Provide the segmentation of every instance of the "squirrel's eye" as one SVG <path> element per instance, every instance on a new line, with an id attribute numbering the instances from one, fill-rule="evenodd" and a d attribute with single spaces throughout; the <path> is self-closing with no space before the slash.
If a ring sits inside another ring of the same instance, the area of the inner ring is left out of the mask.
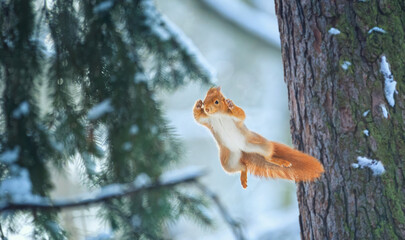
<path id="1" fill-rule="evenodd" d="M 219 101 L 217 100 L 216 99 L 215 104 L 219 104 Z"/>

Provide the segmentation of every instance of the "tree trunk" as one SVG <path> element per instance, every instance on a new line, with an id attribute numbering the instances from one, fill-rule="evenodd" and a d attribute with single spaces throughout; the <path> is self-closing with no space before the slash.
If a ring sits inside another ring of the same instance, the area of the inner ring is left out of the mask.
<path id="1" fill-rule="evenodd" d="M 297 195 L 299 200 L 301 235 L 301 239 L 405 239 L 404 164 L 402 160 L 405 156 L 405 33 L 405 4 L 403 0 L 358 0 L 354 1 L 336 0 L 311 1 L 307 0 L 275 0 L 281 38 L 285 80 L 288 86 L 292 138 L 296 147 L 318 158 L 324 164 L 325 173 L 317 182 L 297 184 Z M 369 167 L 355 168 L 359 156 L 381 161 L 386 171 L 381 175 L 372 171 L 375 164 L 369 162 Z M 396 89 L 399 93 L 390 93 L 390 86 L 396 86 L 391 81 L 390 70 L 397 84 Z M 389 65 L 389 71 L 384 64 L 385 57 Z M 395 105 L 390 98 L 394 95 Z"/>

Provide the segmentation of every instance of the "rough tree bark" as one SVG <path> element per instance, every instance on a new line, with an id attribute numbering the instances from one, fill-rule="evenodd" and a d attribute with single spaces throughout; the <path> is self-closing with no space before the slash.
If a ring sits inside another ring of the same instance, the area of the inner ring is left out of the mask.
<path id="1" fill-rule="evenodd" d="M 288 86 L 292 138 L 296 147 L 319 158 L 325 167 L 325 173 L 320 180 L 314 183 L 303 183 L 296 185 L 300 211 L 301 239 L 405 239 L 405 184 L 404 180 L 405 138 L 405 6 L 404 0 L 358 0 L 354 1 L 338 0 L 275 0 L 281 38 L 285 80 Z M 383 56 L 387 59 L 394 78 L 397 82 L 394 107 L 390 105 L 385 96 L 385 78 L 380 69 Z M 386 170 L 384 174 L 375 176 L 369 168 L 355 168 L 351 165 L 357 162 L 358 156 L 376 159 L 382 162 Z M 341 34 L 334 35 L 328 31 L 335 27 Z M 389 114 L 384 117 L 384 107 Z M 363 130 L 368 130 L 369 137 Z"/>

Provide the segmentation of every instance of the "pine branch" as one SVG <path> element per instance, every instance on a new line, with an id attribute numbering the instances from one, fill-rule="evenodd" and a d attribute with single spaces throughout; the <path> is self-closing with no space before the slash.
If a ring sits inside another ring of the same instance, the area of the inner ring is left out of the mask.
<path id="1" fill-rule="evenodd" d="M 179 51 L 181 55 L 181 62 L 186 63 L 192 72 L 196 74 L 206 83 L 210 83 L 212 84 L 217 81 L 215 70 L 210 65 L 200 51 L 188 37 L 184 34 L 182 30 L 178 27 L 165 16 L 158 11 L 151 0 L 144 0 L 140 3 L 144 10 L 144 13 L 148 23 L 144 26 L 148 28 L 150 33 L 158 43 L 159 52 L 167 56 L 163 58 L 167 58 L 168 53 L 165 53 L 167 47 L 161 47 L 166 43 L 170 43 L 172 45 L 169 51 L 175 49 Z"/>
<path id="2" fill-rule="evenodd" d="M 235 237 L 235 239 L 240 240 L 245 240 L 246 238 L 243 233 L 243 230 L 240 224 L 240 223 L 233 219 L 226 209 L 224 205 L 221 202 L 217 195 L 209 189 L 204 185 L 198 182 L 195 182 L 195 185 L 206 195 L 211 198 L 218 208 L 221 215 L 227 224 L 228 224 L 232 231 Z"/>
<path id="3" fill-rule="evenodd" d="M 1 224 L 0 225 L 0 238 L 2 239 L 6 239 L 6 238 L 3 232 Z"/>
<path id="4" fill-rule="evenodd" d="M 195 183 L 197 179 L 206 174 L 204 173 L 206 172 L 200 169 L 169 177 L 164 177 L 155 183 L 145 184 L 138 186 L 139 184 L 134 183 L 124 184 L 113 184 L 105 186 L 103 189 L 108 189 L 112 190 L 104 193 L 101 191 L 98 195 L 92 193 L 89 195 L 97 195 L 94 197 L 89 197 L 82 199 L 77 198 L 68 200 L 61 200 L 47 201 L 45 198 L 44 201 L 26 202 L 17 203 L 15 202 L 10 202 L 0 205 L 0 212 L 8 210 L 56 210 L 79 207 L 105 202 L 108 200 L 133 195 L 144 191 L 148 191 L 165 188 L 187 183 Z"/>

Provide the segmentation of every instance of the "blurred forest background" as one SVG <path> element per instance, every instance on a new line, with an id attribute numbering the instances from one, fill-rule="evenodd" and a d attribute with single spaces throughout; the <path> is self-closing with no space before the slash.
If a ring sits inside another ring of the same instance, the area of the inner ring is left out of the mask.
<path id="1" fill-rule="evenodd" d="M 283 70 L 280 46 L 270 38 L 271 34 L 275 34 L 273 39 L 279 39 L 278 30 L 273 1 L 260 0 L 242 1 L 206 1 L 183 0 L 169 1 L 161 0 L 157 2 L 157 7 L 189 36 L 216 71 L 218 80 L 217 85 L 221 86 L 224 94 L 245 110 L 247 116 L 246 125 L 251 129 L 274 141 L 291 144 L 286 86 L 283 80 Z M 190 84 L 174 93 L 168 92 L 161 94 L 167 115 L 182 140 L 186 145 L 186 151 L 182 165 L 195 165 L 207 168 L 210 174 L 202 179 L 219 196 L 234 218 L 241 221 L 248 239 L 299 239 L 298 206 L 295 193 L 295 183 L 284 180 L 267 180 L 248 175 L 248 187 L 245 191 L 240 185 L 239 176 L 226 174 L 220 165 L 216 143 L 208 130 L 194 122 L 191 111 L 196 99 L 203 99 L 208 88 L 197 84 Z M 215 219 L 219 222 L 213 230 L 201 228 L 186 219 L 182 220 L 172 228 L 174 239 L 232 239 L 232 233 L 214 209 Z M 251 29 L 252 25 L 268 33 L 265 37 L 256 31 Z M 235 22 L 231 19 L 238 19 L 245 23 Z M 229 12 L 233 15 L 223 15 Z"/>
<path id="2" fill-rule="evenodd" d="M 273 1 L 259 0 L 234 1 L 194 0 L 155 0 L 157 9 L 183 31 L 193 42 L 217 74 L 217 85 L 221 86 L 224 94 L 245 110 L 247 116 L 246 124 L 249 128 L 274 141 L 291 144 L 289 129 L 289 116 L 287 104 L 287 92 L 283 77 L 283 71 L 279 41 L 277 20 L 275 16 Z M 197 99 L 203 99 L 210 85 L 199 82 L 188 83 L 172 91 L 161 88 L 155 91 L 157 101 L 162 104 L 162 112 L 183 147 L 182 157 L 174 168 L 197 166 L 208 170 L 208 174 L 202 178 L 202 182 L 217 194 L 233 219 L 241 222 L 246 239 L 299 239 L 298 209 L 295 183 L 283 180 L 265 180 L 248 175 L 248 187 L 245 191 L 240 185 L 239 176 L 226 174 L 220 165 L 217 147 L 208 130 L 194 122 L 192 115 L 192 107 Z M 69 239 L 109 239 L 109 227 L 111 223 L 97 219 L 100 214 L 100 206 L 62 210 L 58 217 L 61 227 L 70 233 Z M 178 221 L 171 223 L 166 230 L 168 238 L 177 239 L 233 239 L 233 233 L 213 203 L 204 211 L 213 221 L 212 227 L 205 227 L 183 216 Z M 52 198 L 65 198 L 90 191 L 83 184 L 83 167 L 74 162 L 68 162 L 66 166 L 68 174 L 62 174 L 58 171 L 49 172 L 55 187 L 51 193 Z M 23 226 L 16 233 L 10 233 L 10 239 L 26 239 L 31 236 L 32 228 L 28 218 L 18 223 Z M 8 172 L 4 171 L 0 177 L 6 176 Z M 42 99 L 44 106 L 47 106 L 46 99 Z M 64 84 L 59 79 L 58 85 Z M 108 120 L 102 124 L 110 124 Z M 92 103 L 97 103 L 95 98 Z"/>

